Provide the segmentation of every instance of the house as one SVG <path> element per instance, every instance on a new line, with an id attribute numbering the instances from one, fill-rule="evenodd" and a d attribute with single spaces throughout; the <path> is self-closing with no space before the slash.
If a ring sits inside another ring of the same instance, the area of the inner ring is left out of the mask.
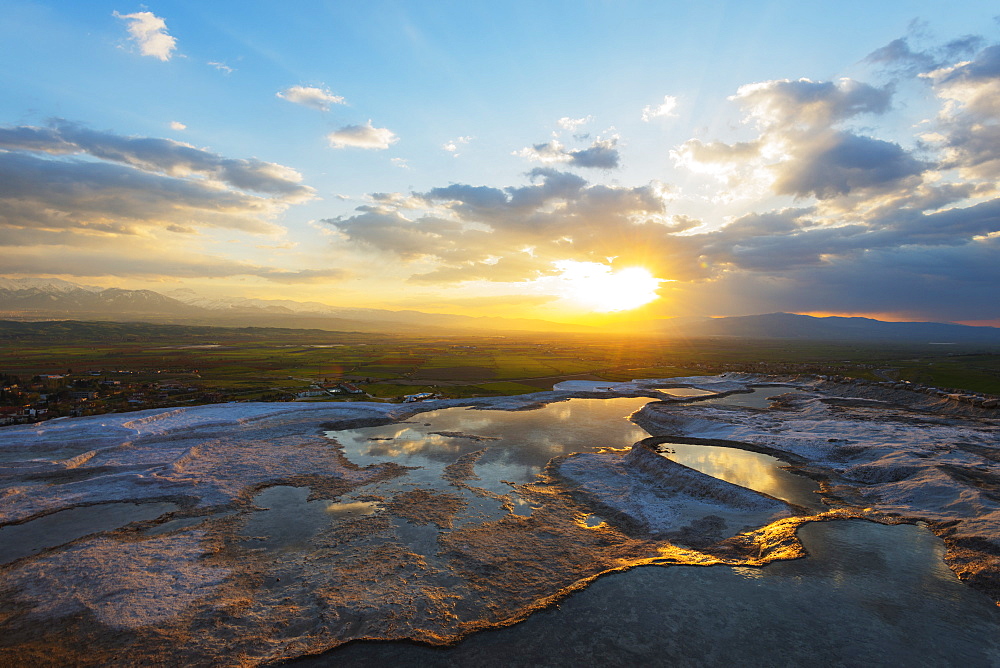
<path id="1" fill-rule="evenodd" d="M 346 383 L 340 383 L 339 386 L 344 392 L 351 394 L 364 394 L 365 391 L 353 384 L 344 382 Z"/>

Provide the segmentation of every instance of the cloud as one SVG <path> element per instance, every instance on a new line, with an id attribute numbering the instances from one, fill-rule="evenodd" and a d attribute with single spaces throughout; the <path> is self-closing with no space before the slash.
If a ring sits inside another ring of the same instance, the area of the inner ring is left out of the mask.
<path id="1" fill-rule="evenodd" d="M 145 137 L 126 137 L 57 120 L 47 127 L 17 126 L 0 128 L 0 243 L 7 247 L 5 257 L 14 249 L 73 246 L 82 249 L 100 246 L 107 252 L 133 253 L 144 244 L 152 244 L 151 254 L 165 254 L 177 240 L 206 228 L 237 230 L 253 234 L 274 234 L 282 230 L 272 220 L 292 204 L 313 198 L 313 190 L 301 184 L 301 176 L 290 168 L 253 159 L 232 159 L 171 140 Z"/>
<path id="2" fill-rule="evenodd" d="M 169 122 L 169 127 L 173 130 L 178 131 L 182 131 L 187 129 L 186 125 L 180 122 L 176 121 Z"/>
<path id="3" fill-rule="evenodd" d="M 845 77 L 835 82 L 813 81 L 808 79 L 790 80 L 775 80 L 745 85 L 739 88 L 736 95 L 731 98 L 739 103 L 760 126 L 766 128 L 795 126 L 810 128 L 825 127 L 863 113 L 880 114 L 889 110 L 892 96 L 892 87 L 878 88 Z"/>
<path id="4" fill-rule="evenodd" d="M 942 168 L 958 168 L 963 177 L 969 179 L 995 179 L 1000 176 L 1000 91 L 1000 44 L 986 47 L 969 60 L 942 67 L 924 75 L 925 79 L 931 82 L 934 92 L 944 103 L 938 118 L 938 136 L 943 139 L 944 158 Z"/>
<path id="5" fill-rule="evenodd" d="M 936 66 L 936 61 L 931 54 L 912 50 L 906 38 L 898 38 L 868 54 L 863 61 L 867 63 L 891 68 L 912 73 L 928 71 Z"/>
<path id="6" fill-rule="evenodd" d="M 751 313 L 775 310 L 890 313 L 927 319 L 1000 318 L 1000 303 L 992 295 L 1000 279 L 994 254 L 1000 249 L 1000 205 L 994 173 L 1000 160 L 1000 50 L 988 46 L 971 59 L 936 68 L 923 76 L 943 106 L 933 128 L 920 127 L 922 135 L 932 131 L 939 139 L 910 148 L 858 127 L 891 112 L 894 90 L 848 79 L 826 82 L 803 79 L 760 82 L 741 87 L 731 100 L 743 108 L 751 137 L 734 142 L 689 139 L 671 152 L 678 165 L 716 175 L 733 188 L 761 187 L 754 212 L 709 224 L 667 210 L 675 196 L 658 183 L 639 187 L 603 186 L 549 166 L 531 170 L 528 184 L 504 187 L 457 183 L 414 193 L 379 196 L 350 216 L 325 220 L 344 245 L 393 257 L 412 268 L 411 282 L 440 285 L 473 281 L 530 281 L 553 275 L 560 260 L 644 266 L 669 283 L 662 288 L 675 312 Z M 555 140 L 520 151 L 519 155 L 551 165 L 575 165 L 579 154 Z M 773 196 L 784 196 L 796 204 L 773 208 Z"/>
<path id="7" fill-rule="evenodd" d="M 545 283 L 565 260 L 648 268 L 662 284 L 664 316 L 680 313 L 722 314 L 784 311 L 878 313 L 932 320 L 1000 318 L 996 287 L 1000 282 L 1000 187 L 1000 46 L 976 47 L 978 39 L 965 38 L 919 51 L 903 40 L 871 55 L 868 63 L 892 72 L 894 85 L 875 85 L 857 80 L 784 79 L 751 83 L 739 88 L 729 100 L 742 111 L 744 123 L 736 139 L 704 137 L 680 143 L 670 152 L 677 166 L 716 177 L 726 185 L 716 191 L 753 199 L 731 218 L 712 212 L 705 221 L 684 214 L 699 198 L 658 183 L 632 186 L 594 184 L 568 168 L 618 166 L 617 137 L 573 144 L 559 136 L 516 153 L 541 164 L 515 185 L 451 183 L 407 193 L 375 193 L 350 215 L 322 220 L 335 247 L 390 264 L 420 287 L 468 283 L 471 292 L 480 281 Z M 941 109 L 908 138 L 898 125 L 890 136 L 879 132 L 894 120 L 896 95 L 909 96 L 920 81 L 937 97 L 922 96 Z M 585 119 L 564 118 L 558 124 L 563 131 L 575 131 Z"/>
<path id="8" fill-rule="evenodd" d="M 370 119 L 365 125 L 351 125 L 345 126 L 327 135 L 331 147 L 335 148 L 356 147 L 354 148 L 385 150 L 398 141 L 398 137 L 393 132 L 386 128 L 374 128 Z"/>
<path id="9" fill-rule="evenodd" d="M 146 11 L 123 15 L 115 11 L 112 15 L 126 22 L 130 37 L 138 46 L 142 55 L 154 57 L 162 61 L 169 61 L 176 46 L 176 38 L 168 34 L 165 21 L 150 12 Z"/>
<path id="10" fill-rule="evenodd" d="M 106 242 L 97 247 L 62 246 L 57 248 L 23 248 L 5 249 L 4 270 L 9 273 L 35 275 L 42 274 L 81 277 L 114 277 L 153 280 L 166 278 L 182 279 L 225 278 L 247 276 L 261 278 L 278 284 L 313 284 L 344 280 L 350 277 L 350 273 L 339 268 L 291 270 L 264 266 L 165 246 L 161 243 L 139 242 L 132 240 L 128 246 Z"/>
<path id="11" fill-rule="evenodd" d="M 819 199 L 828 199 L 862 189 L 891 188 L 899 187 L 906 179 L 919 175 L 925 168 L 925 164 L 915 158 L 895 143 L 844 132 L 829 132 L 809 140 L 803 139 L 795 144 L 789 159 L 773 167 L 775 178 L 773 188 L 776 193 L 799 197 L 814 196 Z"/>
<path id="12" fill-rule="evenodd" d="M 675 96 L 665 95 L 662 103 L 658 105 L 647 105 L 642 111 L 642 121 L 649 122 L 655 118 L 660 117 L 669 117 L 677 115 L 674 112 L 678 104 L 678 100 Z"/>
<path id="13" fill-rule="evenodd" d="M 271 233 L 277 229 L 267 218 L 277 213 L 283 208 L 280 202 L 231 190 L 220 189 L 196 179 L 182 179 L 110 163 L 52 159 L 19 152 L 0 153 L 0 200 L 4 205 L 4 211 L 0 216 L 0 226 L 48 231 L 75 230 L 79 233 L 138 234 L 142 228 L 160 228 L 172 223 L 184 225 L 194 221 L 201 226 L 225 227 L 259 233 Z"/>
<path id="14" fill-rule="evenodd" d="M 228 75 L 235 71 L 234 68 L 231 67 L 222 62 L 214 61 L 208 61 L 207 64 L 222 72 L 227 75 Z"/>
<path id="15" fill-rule="evenodd" d="M 663 189 L 653 185 L 631 188 L 591 184 L 577 175 L 541 167 L 530 172 L 528 185 L 497 188 L 457 183 L 410 195 L 374 198 L 379 205 L 358 207 L 356 215 L 323 220 L 340 235 L 343 243 L 431 268 L 410 278 L 422 283 L 450 283 L 474 280 L 521 281 L 556 272 L 553 262 L 569 259 L 604 262 L 613 255 L 618 262 L 670 268 L 677 275 L 701 274 L 696 254 L 690 253 L 690 241 L 676 234 L 693 226 L 691 220 L 666 216 Z M 421 200 L 428 213 L 420 215 L 409 198 Z M 393 205 L 407 200 L 403 209 Z"/>
<path id="16" fill-rule="evenodd" d="M 459 155 L 457 151 L 458 151 L 460 145 L 468 144 L 473 140 L 473 136 L 461 136 L 448 141 L 442 145 L 442 149 L 453 154 L 457 157 Z"/>
<path id="17" fill-rule="evenodd" d="M 672 309 L 697 311 L 699 304 L 711 303 L 717 313 L 734 314 L 766 313 L 775 311 L 882 314 L 918 321 L 990 320 L 1000 318 L 1000 303 L 995 298 L 995 286 L 1000 284 L 1000 268 L 995 261 L 1000 248 L 999 239 L 992 239 L 951 246 L 902 246 L 873 250 L 845 258 L 833 258 L 823 265 L 805 265 L 776 274 L 772 272 L 735 270 L 727 272 L 714 281 L 697 284 L 671 284 Z"/>
<path id="18" fill-rule="evenodd" d="M 557 140 L 539 144 L 516 151 L 514 155 L 531 160 L 548 164 L 559 163 L 565 163 L 577 167 L 607 169 L 617 169 L 620 165 L 620 155 L 616 147 L 617 143 L 617 137 L 606 139 L 598 139 L 585 149 L 570 150 Z"/>
<path id="19" fill-rule="evenodd" d="M 349 272 L 337 268 L 313 270 L 306 269 L 298 270 L 283 270 L 271 268 L 260 268 L 250 274 L 261 277 L 273 282 L 288 284 L 323 283 L 345 279 L 351 276 Z"/>
<path id="20" fill-rule="evenodd" d="M 313 198 L 313 190 L 301 184 L 302 177 L 297 171 L 284 166 L 255 159 L 231 159 L 175 140 L 146 137 L 130 137 L 94 130 L 56 118 L 48 127 L 24 126 L 0 127 L 0 149 L 30 151 L 52 155 L 87 155 L 105 162 L 123 164 L 144 172 L 155 172 L 180 178 L 197 175 L 226 186 L 281 196 L 291 202 Z"/>
<path id="21" fill-rule="evenodd" d="M 743 191 L 748 196 L 757 196 L 763 191 L 800 198 L 814 197 L 820 200 L 832 200 L 846 196 L 870 195 L 920 183 L 920 175 L 930 166 L 896 143 L 864 135 L 842 127 L 849 121 L 862 114 L 881 115 L 891 110 L 892 87 L 879 88 L 850 79 L 827 82 L 785 79 L 744 85 L 732 99 L 747 112 L 746 121 L 756 126 L 760 134 L 754 140 L 730 144 L 689 140 L 671 152 L 675 164 L 699 172 L 715 175 L 734 191 Z"/>
<path id="22" fill-rule="evenodd" d="M 580 127 L 593 121 L 593 116 L 588 116 L 576 119 L 568 117 L 562 117 L 557 121 L 557 125 L 563 129 L 572 132 L 576 132 Z"/>
<path id="23" fill-rule="evenodd" d="M 344 97 L 335 95 L 329 90 L 316 87 L 308 87 L 297 85 L 287 88 L 275 94 L 277 97 L 298 104 L 323 111 L 328 111 L 331 104 L 345 104 Z"/>
<path id="24" fill-rule="evenodd" d="M 933 48 L 918 50 L 911 48 L 908 38 L 898 38 L 870 53 L 863 62 L 885 69 L 898 76 L 908 76 L 929 72 L 974 52 L 981 47 L 983 41 L 980 36 L 968 35 Z"/>
<path id="25" fill-rule="evenodd" d="M 395 157 L 391 159 L 392 164 L 400 168 L 405 169 L 409 169 L 408 160 L 404 158 Z"/>

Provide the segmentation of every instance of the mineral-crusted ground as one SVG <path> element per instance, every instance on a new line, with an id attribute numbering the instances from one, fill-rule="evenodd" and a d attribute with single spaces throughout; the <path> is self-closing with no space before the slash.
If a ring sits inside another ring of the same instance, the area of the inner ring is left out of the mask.
<path id="1" fill-rule="evenodd" d="M 50 665 L 166 662 L 193 665 L 256 665 L 323 651 L 354 639 L 411 639 L 437 645 L 453 642 L 477 630 L 515 623 L 607 573 L 649 564 L 756 565 L 804 555 L 794 533 L 802 523 L 860 517 L 890 523 L 924 520 L 946 542 L 948 563 L 961 578 L 996 598 L 1000 592 L 1000 469 L 1000 422 L 988 409 L 948 415 L 931 399 L 908 392 L 845 387 L 823 381 L 746 376 L 673 379 L 622 384 L 562 384 L 554 391 L 499 399 L 417 405 L 353 404 L 240 404 L 55 421 L 0 431 L 0 535 L 41 542 L 11 552 L 0 567 L 0 664 Z M 511 483 L 505 495 L 481 485 L 476 467 L 505 443 L 470 432 L 429 432 L 464 445 L 436 453 L 443 466 L 436 478 L 391 460 L 359 468 L 323 430 L 400 422 L 420 411 L 461 405 L 498 410 L 528 410 L 574 397 L 646 396 L 653 401 L 632 418 L 655 437 L 627 449 L 556 456 L 535 481 Z M 669 461 L 656 453 L 656 442 L 667 437 L 768 452 L 820 482 L 829 509 L 818 514 Z M 697 388 L 723 394 L 778 381 L 799 389 L 765 410 L 709 405 L 690 397 L 669 398 L 655 388 Z M 81 517 L 40 539 L 30 538 L 32 524 L 71 511 Z M 159 504 L 160 515 L 109 513 L 110 504 L 137 509 Z M 100 513 L 118 520 L 81 530 Z"/>

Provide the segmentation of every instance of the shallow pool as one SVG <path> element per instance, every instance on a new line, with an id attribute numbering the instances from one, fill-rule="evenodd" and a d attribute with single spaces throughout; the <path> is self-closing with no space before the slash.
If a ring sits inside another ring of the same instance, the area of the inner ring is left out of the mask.
<path id="1" fill-rule="evenodd" d="M 771 404 L 770 398 L 786 394 L 805 394 L 802 391 L 788 386 L 765 386 L 763 387 L 755 387 L 749 392 L 735 393 L 719 397 L 711 398 L 698 402 L 700 404 L 708 404 L 748 408 L 768 409 Z"/>
<path id="2" fill-rule="evenodd" d="M 478 633 L 451 648 L 437 649 L 401 642 L 352 644 L 319 656 L 294 661 L 293 665 L 346 667 L 380 665 L 421 666 L 807 666 L 1000 666 L 1000 611 L 989 598 L 963 585 L 942 561 L 943 544 L 927 530 L 913 525 L 887 526 L 856 520 L 806 524 L 798 533 L 810 554 L 806 559 L 774 563 L 763 568 L 697 567 L 692 566 L 644 567 L 604 576 L 582 591 L 512 627 Z"/>
<path id="3" fill-rule="evenodd" d="M 820 487 L 812 480 L 781 468 L 788 464 L 775 457 L 765 454 L 733 447 L 702 445 L 679 442 L 665 442 L 655 448 L 662 456 L 711 476 L 814 510 L 825 510 L 816 492 Z"/>
<path id="4" fill-rule="evenodd" d="M 546 405 L 539 409 L 522 411 L 480 410 L 464 408 L 450 408 L 418 414 L 406 422 L 375 427 L 326 432 L 343 447 L 345 456 L 353 463 L 364 466 L 390 460 L 406 466 L 420 466 L 422 470 L 409 472 L 410 482 L 431 483 L 439 479 L 445 467 L 464 455 L 486 449 L 475 465 L 476 485 L 497 493 L 507 493 L 511 487 L 500 481 L 531 482 L 553 457 L 578 452 L 592 452 L 605 448 L 627 448 L 650 435 L 626 418 L 652 400 L 648 398 L 618 398 L 613 399 L 575 399 Z"/>
<path id="5" fill-rule="evenodd" d="M 122 502 L 111 502 L 100 504 L 66 509 L 20 524 L 8 525 L 0 528 L 0 564 L 34 554 L 46 548 L 59 546 L 90 534 L 119 528 L 131 523 L 155 518 L 166 513 L 178 510 L 179 506 L 169 502 L 138 503 Z"/>

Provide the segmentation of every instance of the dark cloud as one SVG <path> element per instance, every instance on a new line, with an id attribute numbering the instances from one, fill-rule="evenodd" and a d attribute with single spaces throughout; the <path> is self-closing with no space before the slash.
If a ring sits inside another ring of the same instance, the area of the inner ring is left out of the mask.
<path id="1" fill-rule="evenodd" d="M 464 205 L 474 210 L 479 210 L 503 207 L 507 206 L 509 202 L 508 194 L 503 190 L 485 186 L 474 186 L 454 184 L 447 187 L 433 189 L 422 195 L 426 199 L 432 201 L 451 201 L 460 202 Z"/>
<path id="2" fill-rule="evenodd" d="M 947 85 L 962 81 L 972 81 L 993 80 L 1000 76 L 1000 45 L 992 45 L 980 51 L 972 61 L 962 63 L 950 68 L 940 76 L 936 77 L 938 85 Z"/>
<path id="3" fill-rule="evenodd" d="M 872 64 L 899 67 L 918 72 L 928 71 L 936 66 L 936 61 L 928 53 L 913 51 L 910 47 L 907 38 L 898 38 L 868 54 L 863 61 Z"/>
<path id="4" fill-rule="evenodd" d="M 730 271 L 713 282 L 695 285 L 674 284 L 672 308 L 697 310 L 699 303 L 710 303 L 723 314 L 747 314 L 779 311 L 888 314 L 912 320 L 931 321 L 1000 320 L 1000 300 L 996 300 L 996 286 L 1000 284 L 1000 265 L 995 261 L 1000 249 L 1000 239 L 993 238 L 940 247 L 905 246 L 872 250 L 847 258 L 836 258 L 825 264 L 804 266 L 777 274 L 766 271 Z"/>
<path id="5" fill-rule="evenodd" d="M 846 132 L 829 132 L 818 137 L 804 139 L 794 147 L 791 158 L 774 166 L 777 178 L 774 183 L 774 192 L 802 197 L 812 195 L 819 199 L 827 199 L 859 189 L 898 187 L 903 180 L 920 174 L 927 166 L 914 158 L 897 144 Z"/>
<path id="6" fill-rule="evenodd" d="M 975 52 L 983 44 L 983 38 L 976 35 L 967 35 L 950 41 L 940 46 L 918 50 L 911 48 L 908 38 L 898 38 L 870 53 L 862 62 L 885 69 L 897 76 L 908 76 L 930 72 Z"/>
<path id="7" fill-rule="evenodd" d="M 136 228 L 194 224 L 242 229 L 250 232 L 267 233 L 276 231 L 276 227 L 262 218 L 273 211 L 273 201 L 235 191 L 220 190 L 200 181 L 183 179 L 146 172 L 122 165 L 74 160 L 54 160 L 27 153 L 9 152 L 0 155 L 0 235 L 5 227 L 58 229 L 86 229 L 128 234 Z"/>
<path id="8" fill-rule="evenodd" d="M 302 177 L 291 168 L 255 159 L 230 159 L 174 140 L 148 137 L 127 137 L 111 133 L 92 130 L 57 118 L 46 128 L 27 126 L 0 128 L 0 148 L 46 153 L 54 155 L 85 154 L 104 161 L 128 165 L 142 171 L 159 173 L 180 177 L 195 174 L 217 180 L 235 188 L 285 197 L 294 200 L 309 199 L 314 191 L 300 183 Z"/>
<path id="9" fill-rule="evenodd" d="M 569 152 L 570 159 L 569 164 L 573 166 L 588 168 L 609 169 L 615 169 L 619 167 L 620 156 L 614 141 L 606 142 L 597 141 L 587 149 L 575 150 Z"/>
<path id="10" fill-rule="evenodd" d="M 575 167 L 602 169 L 617 169 L 620 165 L 620 155 L 617 149 L 617 138 L 596 139 L 588 148 L 571 150 L 566 148 L 561 142 L 555 140 L 545 143 L 536 144 L 531 147 L 523 149 L 515 154 L 528 159 L 546 163 L 562 163 Z"/>

